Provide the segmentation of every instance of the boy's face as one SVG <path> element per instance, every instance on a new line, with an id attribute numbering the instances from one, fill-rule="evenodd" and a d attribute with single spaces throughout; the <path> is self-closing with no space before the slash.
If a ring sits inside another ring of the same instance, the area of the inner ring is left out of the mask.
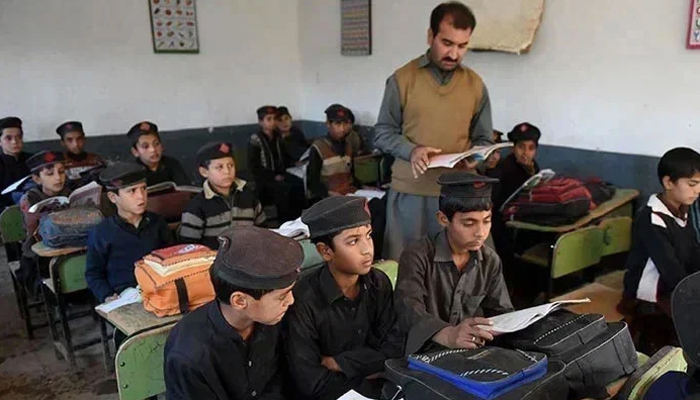
<path id="1" fill-rule="evenodd" d="M 487 211 L 459 212 L 455 213 L 451 221 L 447 217 L 442 211 L 438 211 L 438 220 L 441 226 L 445 228 L 451 243 L 459 249 L 474 251 L 479 250 L 483 245 L 490 234 L 492 211 Z"/>
<path id="2" fill-rule="evenodd" d="M 232 157 L 224 157 L 226 158 L 215 159 L 210 161 L 208 168 L 200 167 L 199 171 L 202 176 L 209 181 L 211 185 L 220 190 L 224 190 L 228 191 L 234 183 L 236 176 L 236 168 L 234 160 Z"/>
<path id="3" fill-rule="evenodd" d="M 352 274 L 364 275 L 370 272 L 374 257 L 374 248 L 371 225 L 367 225 L 343 230 L 333 238 L 333 249 L 322 242 L 317 245 L 317 249 L 327 263 L 343 273 Z"/>
<path id="4" fill-rule="evenodd" d="M 163 147 L 158 136 L 151 134 L 146 134 L 140 136 L 136 145 L 132 150 L 132 154 L 140 159 L 143 164 L 150 166 L 155 166 L 160 162 L 163 151 Z"/>
<path id="5" fill-rule="evenodd" d="M 245 301 L 244 306 L 249 318 L 258 323 L 266 325 L 274 325 L 280 322 L 289 308 L 294 302 L 294 297 L 292 292 L 293 284 L 283 289 L 278 289 L 267 293 L 257 300 L 251 296 L 238 292 L 232 293 L 231 304 L 235 307 L 240 307 L 241 300 Z"/>
<path id="6" fill-rule="evenodd" d="M 79 155 L 83 154 L 85 143 L 85 137 L 84 133 L 77 131 L 65 133 L 62 139 L 62 144 L 70 154 Z"/>
<path id="7" fill-rule="evenodd" d="M 266 114 L 260 121 L 259 119 L 259 124 L 261 128 L 264 132 L 270 132 L 274 131 L 276 127 L 276 123 L 275 116 L 274 114 Z"/>
<path id="8" fill-rule="evenodd" d="M 528 165 L 532 164 L 536 156 L 537 148 L 535 141 L 531 140 L 526 140 L 520 141 L 514 144 L 513 151 L 517 162 L 523 165 Z"/>
<path id="9" fill-rule="evenodd" d="M 124 188 L 118 190 L 118 193 L 110 192 L 108 194 L 109 199 L 116 205 L 118 210 L 124 213 L 129 213 L 135 215 L 141 215 L 146 211 L 147 197 L 147 187 L 145 182 L 143 182 L 138 184 Z"/>
<path id="10" fill-rule="evenodd" d="M 327 121 L 328 132 L 333 139 L 337 140 L 341 140 L 345 138 L 350 131 L 352 126 L 349 120 L 344 121 Z"/>
<path id="11" fill-rule="evenodd" d="M 0 140 L 3 152 L 7 155 L 16 156 L 22 151 L 23 145 L 23 136 L 21 128 L 6 128 L 2 130 Z"/>
<path id="12" fill-rule="evenodd" d="M 288 115 L 282 115 L 277 121 L 276 123 L 279 130 L 283 132 L 287 132 L 291 130 L 292 124 L 292 118 Z"/>
<path id="13" fill-rule="evenodd" d="M 65 169 L 63 163 L 56 163 L 48 167 L 42 168 L 37 175 L 33 175 L 33 179 L 37 184 L 41 186 L 43 191 L 48 195 L 54 195 L 60 192 L 64 189 L 66 178 Z"/>
<path id="14" fill-rule="evenodd" d="M 666 195 L 672 200 L 679 204 L 690 206 L 697 200 L 700 195 L 700 173 L 696 173 L 695 175 L 689 178 L 680 178 L 674 182 L 668 177 L 664 177 L 663 180 Z"/>

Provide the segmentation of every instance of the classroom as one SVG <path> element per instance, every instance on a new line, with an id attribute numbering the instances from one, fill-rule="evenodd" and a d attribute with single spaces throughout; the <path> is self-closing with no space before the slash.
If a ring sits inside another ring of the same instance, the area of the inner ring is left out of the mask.
<path id="1" fill-rule="evenodd" d="M 685 399 L 700 395 L 700 335 L 694 331 L 700 322 L 700 125 L 700 89 L 692 72 L 700 66 L 700 0 L 615 2 L 600 0 L 374 0 L 73 0 L 29 1 L 0 1 L 0 145 L 0 308 L 0 398 L 5 399 L 454 399 Z"/>

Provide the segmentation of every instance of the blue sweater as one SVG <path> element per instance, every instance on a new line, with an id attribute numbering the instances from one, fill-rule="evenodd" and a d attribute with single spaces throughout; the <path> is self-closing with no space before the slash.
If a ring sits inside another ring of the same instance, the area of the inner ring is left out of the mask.
<path id="1" fill-rule="evenodd" d="M 86 270 L 85 275 L 88 286 L 98 300 L 102 302 L 112 294 L 119 293 L 128 287 L 135 287 L 137 283 L 134 274 L 134 263 L 152 251 L 170 245 L 173 241 L 165 220 L 156 214 L 146 212 L 138 228 L 126 222 L 117 215 L 105 219 L 91 231 L 88 237 Z"/>

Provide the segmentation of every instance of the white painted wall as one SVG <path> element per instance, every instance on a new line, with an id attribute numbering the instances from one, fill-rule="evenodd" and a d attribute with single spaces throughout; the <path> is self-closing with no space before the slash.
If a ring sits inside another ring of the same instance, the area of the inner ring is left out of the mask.
<path id="1" fill-rule="evenodd" d="M 297 2 L 288 0 L 201 0 L 197 2 L 200 53 L 195 55 L 153 54 L 151 40 L 148 1 L 142 0 L 1 0 L 0 8 L 0 115 L 19 115 L 25 122 L 26 140 L 53 139 L 55 126 L 67 119 L 82 119 L 89 134 L 106 134 L 125 133 L 131 125 L 146 118 L 156 122 L 163 130 L 257 122 L 254 109 L 265 103 L 288 104 L 293 114 L 301 100 L 301 68 L 298 32 Z"/>
<path id="2" fill-rule="evenodd" d="M 637 154 L 660 155 L 668 148 L 681 145 L 700 147 L 700 51 L 685 50 L 688 10 L 688 0 L 639 0 L 633 1 L 587 0 L 547 0 L 543 21 L 530 54 L 521 56 L 492 53 L 470 53 L 465 62 L 483 76 L 489 88 L 494 112 L 494 126 L 506 131 L 518 122 L 529 120 L 543 130 L 543 143 Z M 340 57 L 339 0 L 299 0 L 299 20 L 305 119 L 322 120 L 325 107 L 333 102 L 341 102 L 358 111 L 361 123 L 374 124 L 380 103 L 385 80 L 396 68 L 425 51 L 429 13 L 439 1 L 391 0 L 373 0 L 373 55 L 369 57 Z"/>

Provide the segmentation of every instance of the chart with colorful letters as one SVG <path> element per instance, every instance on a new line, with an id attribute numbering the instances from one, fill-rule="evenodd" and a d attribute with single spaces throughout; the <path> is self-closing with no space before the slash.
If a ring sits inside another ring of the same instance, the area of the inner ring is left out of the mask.
<path id="1" fill-rule="evenodd" d="M 700 49 L 700 0 L 690 0 L 690 12 L 688 33 L 687 42 L 687 48 L 692 49 Z"/>
<path id="2" fill-rule="evenodd" d="M 195 0 L 149 0 L 149 4 L 151 21 L 153 45 L 155 53 L 199 53 L 199 43 L 197 29 Z"/>
<path id="3" fill-rule="evenodd" d="M 348 56 L 364 56 L 371 55 L 371 0 L 341 0 L 341 54 Z"/>

